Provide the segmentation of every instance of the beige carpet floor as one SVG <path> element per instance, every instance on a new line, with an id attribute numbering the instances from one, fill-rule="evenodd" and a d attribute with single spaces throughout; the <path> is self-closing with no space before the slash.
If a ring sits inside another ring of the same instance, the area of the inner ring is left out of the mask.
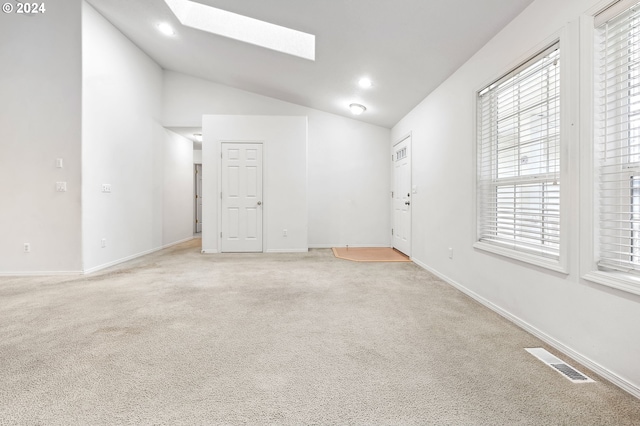
<path id="1" fill-rule="evenodd" d="M 408 256 L 392 248 L 386 247 L 334 247 L 332 251 L 335 257 L 347 260 L 363 262 L 411 262 Z"/>
<path id="2" fill-rule="evenodd" d="M 543 345 L 540 341 L 478 304 L 412 263 L 360 263 L 337 260 L 329 249 L 300 254 L 200 255 L 198 239 L 93 275 L 73 277 L 0 278 L 0 425 L 167 425 L 268 424 L 303 425 L 344 424 L 371 425 L 640 425 L 640 402 L 576 363 L 572 363 L 598 383 L 574 385 L 522 349 Z"/>

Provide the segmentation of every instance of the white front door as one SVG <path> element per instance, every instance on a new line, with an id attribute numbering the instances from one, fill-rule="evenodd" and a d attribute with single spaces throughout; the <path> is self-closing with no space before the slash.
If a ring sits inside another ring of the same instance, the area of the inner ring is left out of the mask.
<path id="1" fill-rule="evenodd" d="M 409 256 L 411 255 L 411 164 L 410 156 L 411 137 L 409 136 L 394 146 L 393 151 L 393 190 L 392 194 L 393 200 L 393 227 L 392 231 L 393 247 Z"/>
<path id="2" fill-rule="evenodd" d="M 262 143 L 222 143 L 221 176 L 221 252 L 263 252 L 262 217 Z"/>

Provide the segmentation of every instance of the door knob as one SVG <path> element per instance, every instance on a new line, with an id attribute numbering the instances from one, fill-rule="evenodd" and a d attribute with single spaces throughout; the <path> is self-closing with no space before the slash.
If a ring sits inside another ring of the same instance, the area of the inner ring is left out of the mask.
<path id="1" fill-rule="evenodd" d="M 257 203 L 258 206 L 262 205 L 262 203 L 263 202 L 259 201 Z"/>

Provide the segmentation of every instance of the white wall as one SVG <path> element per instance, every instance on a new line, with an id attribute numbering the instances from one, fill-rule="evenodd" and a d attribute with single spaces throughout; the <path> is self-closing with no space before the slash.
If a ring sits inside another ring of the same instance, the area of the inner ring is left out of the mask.
<path id="1" fill-rule="evenodd" d="M 569 274 L 565 275 L 473 249 L 472 245 L 475 240 L 474 191 L 474 111 L 475 92 L 494 79 L 499 77 L 555 34 L 564 30 L 568 36 L 563 47 L 563 66 L 578 66 L 578 17 L 596 4 L 597 0 L 537 0 L 462 67 L 392 129 L 392 142 L 408 132 L 413 131 L 413 183 L 418 185 L 419 191 L 413 199 L 413 256 L 415 261 L 445 277 L 561 349 L 604 374 L 631 392 L 640 395 L 640 370 L 638 363 L 640 344 L 640 297 L 587 282 L 581 279 L 578 260 L 580 251 L 579 219 L 585 220 L 578 207 L 580 138 L 575 130 L 567 141 L 567 150 L 563 151 L 570 178 L 562 183 L 570 195 L 563 200 L 563 212 L 569 215 Z M 578 70 L 573 68 L 570 86 L 577 87 Z M 454 248 L 453 260 L 448 259 L 448 247 Z"/>
<path id="2" fill-rule="evenodd" d="M 192 208 L 190 199 L 180 210 L 181 193 L 193 194 L 192 174 L 193 148 L 177 135 L 170 135 L 160 124 L 162 105 L 162 69 L 134 45 L 90 6 L 83 3 L 83 102 L 82 131 L 83 261 L 85 270 L 92 271 L 159 248 L 175 240 L 183 239 L 191 235 Z M 112 184 L 112 193 L 101 193 L 102 184 Z M 178 217 L 185 217 L 185 222 L 174 228 L 171 223 L 179 221 Z M 100 247 L 103 237 L 107 243 L 105 248 Z M 164 197 L 180 197 L 179 201 Z M 185 167 L 182 171 L 171 169 Z"/>
<path id="3" fill-rule="evenodd" d="M 221 141 L 263 141 L 263 233 L 264 237 L 263 246 L 265 252 L 292 252 L 308 250 L 307 173 L 307 117 L 269 116 L 240 116 L 208 115 L 203 117 L 203 194 L 216 194 L 212 196 L 203 196 L 203 216 L 202 249 L 206 252 L 219 252 L 218 237 L 219 196 L 219 173 Z M 283 236 L 283 228 L 288 230 L 287 238 Z"/>
<path id="4" fill-rule="evenodd" d="M 163 170 L 163 208 L 162 212 L 163 222 L 162 242 L 164 246 L 193 237 L 194 223 L 194 154 L 192 141 L 176 133 L 166 130 L 162 148 L 163 158 L 162 166 Z"/>
<path id="5" fill-rule="evenodd" d="M 3 183 L 0 187 L 0 274 L 15 273 L 79 272 L 81 268 L 80 188 L 81 92 L 81 0 L 69 0 L 48 6 L 46 14 L 31 16 L 1 13 L 0 21 L 0 179 Z M 67 192 L 55 192 L 57 181 L 67 182 Z M 31 243 L 31 253 L 23 253 L 23 243 Z M 63 168 L 56 168 L 55 158 L 63 158 Z"/>
<path id="6" fill-rule="evenodd" d="M 251 93 L 170 71 L 164 71 L 164 101 L 163 124 L 168 127 L 197 127 L 202 125 L 202 116 L 206 114 L 249 115 L 294 115 L 308 116 L 308 247 L 355 246 L 388 246 L 390 242 L 390 214 L 389 210 L 390 188 L 389 176 L 390 168 L 388 143 L 390 133 L 388 129 Z"/>

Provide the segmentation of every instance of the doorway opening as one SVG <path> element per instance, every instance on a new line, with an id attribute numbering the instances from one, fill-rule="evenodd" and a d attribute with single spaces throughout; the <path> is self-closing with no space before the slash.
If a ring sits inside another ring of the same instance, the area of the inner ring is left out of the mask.
<path id="1" fill-rule="evenodd" d="M 195 164 L 194 167 L 194 222 L 194 236 L 201 237 L 202 229 L 202 164 Z"/>

